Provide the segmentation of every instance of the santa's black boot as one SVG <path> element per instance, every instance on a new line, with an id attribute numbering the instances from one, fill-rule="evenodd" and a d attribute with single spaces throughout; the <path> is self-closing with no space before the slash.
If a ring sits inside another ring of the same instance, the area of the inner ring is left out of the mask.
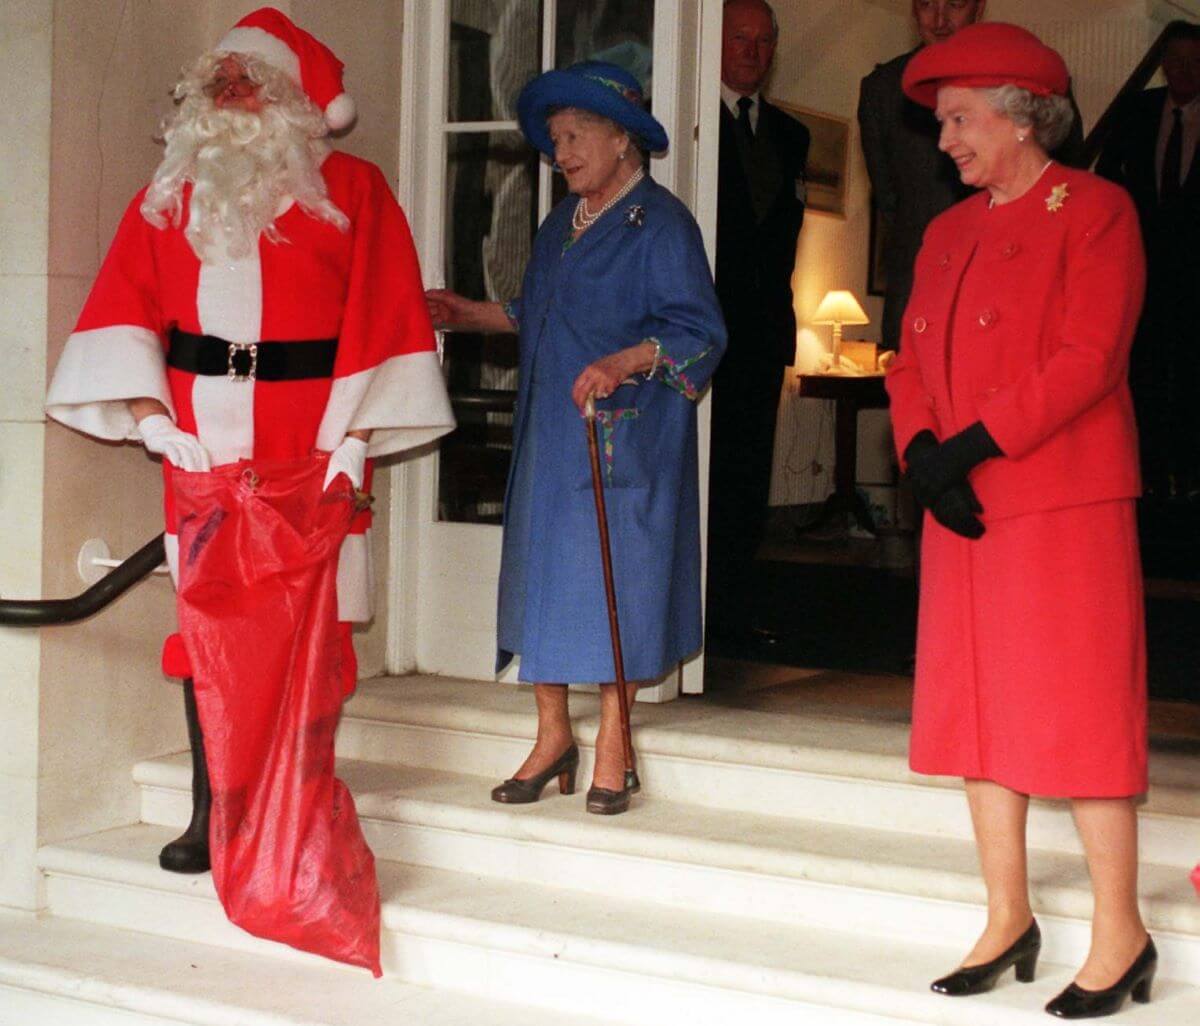
<path id="1" fill-rule="evenodd" d="M 205 757 L 204 744 L 196 707 L 193 682 L 189 677 L 183 684 L 186 718 L 192 755 L 193 771 L 192 786 L 193 810 L 191 822 L 182 835 L 164 846 L 159 855 L 160 866 L 165 870 L 178 873 L 202 873 L 210 870 L 209 829 L 209 816 L 211 804 L 211 792 Z"/>

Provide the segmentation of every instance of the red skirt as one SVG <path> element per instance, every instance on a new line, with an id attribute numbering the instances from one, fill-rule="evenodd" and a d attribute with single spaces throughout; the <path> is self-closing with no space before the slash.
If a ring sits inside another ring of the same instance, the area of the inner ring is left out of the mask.
<path id="1" fill-rule="evenodd" d="M 1148 723 L 1142 579 L 1133 500 L 1089 504 L 990 522 L 982 539 L 970 542 L 946 530 L 927 515 L 923 537 L 917 658 L 910 765 L 918 773 L 990 780 L 1022 793 L 1068 798 L 1133 796 L 1146 791 Z"/>

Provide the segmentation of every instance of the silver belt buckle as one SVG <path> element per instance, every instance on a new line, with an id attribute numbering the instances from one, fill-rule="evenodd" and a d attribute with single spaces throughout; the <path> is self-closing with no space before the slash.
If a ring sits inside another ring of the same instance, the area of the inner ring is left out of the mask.
<path id="1" fill-rule="evenodd" d="M 252 381 L 256 380 L 258 343 L 245 343 L 229 342 L 227 357 L 227 376 L 230 381 Z M 235 357 L 242 352 L 248 352 L 249 366 L 245 374 L 239 372 L 235 365 Z"/>

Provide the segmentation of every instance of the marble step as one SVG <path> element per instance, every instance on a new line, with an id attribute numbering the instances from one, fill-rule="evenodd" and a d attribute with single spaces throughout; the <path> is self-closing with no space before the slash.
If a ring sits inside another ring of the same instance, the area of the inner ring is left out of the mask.
<path id="1" fill-rule="evenodd" d="M 318 963 L 300 967 L 270 956 L 94 924 L 0 913 L 0 1026 L 299 1026 L 612 1026 L 613 1020 L 559 1013 L 410 984 L 394 979 L 372 980 L 369 975 Z"/>
<path id="2" fill-rule="evenodd" d="M 637 797 L 629 814 L 608 818 L 586 814 L 581 793 L 564 799 L 552 785 L 541 802 L 521 807 L 490 802 L 490 780 L 434 770 L 341 760 L 338 771 L 352 789 L 369 843 L 379 858 L 467 873 L 486 867 L 488 874 L 516 882 L 568 881 L 573 889 L 606 894 L 608 880 L 619 879 L 625 896 L 722 915 L 748 915 L 776 922 L 854 931 L 891 940 L 911 939 L 968 949 L 980 929 L 985 898 L 973 844 L 967 841 L 688 805 L 648 796 Z M 1047 956 L 1066 965 L 1083 962 L 1090 940 L 1091 895 L 1082 856 L 1034 850 L 1029 867 L 1035 906 L 1043 921 Z M 1143 908 L 1161 949 L 1163 976 L 1200 980 L 1200 906 L 1184 869 L 1147 863 L 1141 869 Z M 184 754 L 137 764 L 144 822 L 181 829 L 190 817 L 190 763 Z"/>
<path id="3" fill-rule="evenodd" d="M 1048 960 L 1034 985 L 1022 986 L 1008 980 L 990 995 L 968 1001 L 945 999 L 928 991 L 928 980 L 953 965 L 959 952 L 943 945 L 889 941 L 848 932 L 663 905 L 626 896 L 619 876 L 612 881 L 621 898 L 571 889 L 565 880 L 536 884 L 385 861 L 379 865 L 384 904 L 384 966 L 391 979 L 571 1013 L 599 1014 L 626 1024 L 708 1026 L 750 1021 L 759 1026 L 811 1023 L 821 1026 L 879 1026 L 904 1023 L 980 1026 L 1045 1023 L 1042 1005 L 1070 979 L 1070 971 Z M 160 872 L 154 857 L 172 831 L 140 824 L 42 850 L 49 906 L 54 915 L 194 941 L 313 967 L 315 960 L 247 936 L 224 920 L 207 876 L 186 878 Z M 1149 1010 L 1127 1010 L 1111 1022 L 1180 1026 L 1200 1020 L 1200 989 L 1164 979 Z M 372 982 L 360 973 L 344 972 L 368 989 Z"/>
<path id="4" fill-rule="evenodd" d="M 662 705 L 636 704 L 634 711 L 635 744 L 639 754 L 639 771 L 646 795 L 691 805 L 968 840 L 973 836 L 961 781 L 918 776 L 907 769 L 907 725 L 879 720 L 854 720 L 729 708 L 712 698 L 686 699 Z M 337 740 L 339 753 L 346 758 L 443 770 L 499 780 L 509 776 L 526 755 L 537 724 L 529 691 L 516 686 L 414 676 L 366 681 L 348 706 Z M 1200 748 L 1158 746 L 1152 757 L 1152 790 L 1141 811 L 1141 850 L 1144 861 L 1190 869 L 1200 857 Z M 1034 801 L 1030 812 L 1029 841 L 1034 848 L 1079 854 L 1082 850 L 1066 802 Z M 592 694 L 571 696 L 582 757 L 581 780 L 590 775 L 597 700 Z"/>

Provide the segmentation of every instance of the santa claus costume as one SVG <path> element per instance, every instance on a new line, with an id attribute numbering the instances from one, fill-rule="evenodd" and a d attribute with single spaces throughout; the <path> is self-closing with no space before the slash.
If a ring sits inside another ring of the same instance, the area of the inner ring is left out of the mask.
<path id="1" fill-rule="evenodd" d="M 131 201 L 50 384 L 47 414 L 70 427 L 105 440 L 151 441 L 129 407 L 132 401 L 155 400 L 166 410 L 176 432 L 208 454 L 214 471 L 239 461 L 297 461 L 350 446 L 349 433 L 369 434 L 365 455 L 378 457 L 430 442 L 453 428 L 411 233 L 380 169 L 364 160 L 332 150 L 321 136 L 354 120 L 354 104 L 342 87 L 342 64 L 327 48 L 276 10 L 265 8 L 244 18 L 176 89 L 184 107 L 167 135 L 167 154 L 152 183 Z M 356 516 L 336 562 L 337 620 L 345 624 L 371 617 L 369 511 Z M 269 104 L 260 114 L 223 116 L 211 99 L 232 54 Z M 180 563 L 173 479 L 184 472 L 164 458 L 168 563 L 177 581 Z M 197 677 L 197 700 L 203 667 L 188 665 L 197 648 L 167 646 L 168 672 Z M 216 166 L 204 170 L 204 147 L 221 123 L 228 148 Z M 256 147 L 271 152 L 273 184 L 263 189 L 264 171 L 252 158 Z M 272 204 L 261 224 L 246 225 L 254 202 Z M 352 688 L 352 659 L 341 664 Z"/>
<path id="2" fill-rule="evenodd" d="M 105 440 L 140 440 L 127 399 L 150 396 L 164 404 L 179 427 L 196 435 L 217 465 L 248 458 L 286 458 L 335 449 L 352 429 L 373 429 L 368 452 L 372 458 L 421 445 L 451 430 L 453 422 L 436 353 L 417 260 L 408 225 L 378 166 L 330 149 L 319 166 L 331 201 L 350 221 L 347 231 L 312 217 L 287 197 L 274 225 L 279 241 L 264 237 L 244 256 L 201 260 L 188 240 L 190 186 L 185 188 L 179 220 L 159 228 L 142 214 L 147 189 L 131 201 L 51 382 L 47 402 L 47 414 L 70 427 Z M 353 103 L 340 87 L 340 61 L 278 12 L 266 8 L 243 19 L 218 46 L 216 51 L 252 54 L 301 82 L 332 128 L 345 127 L 353 118 Z M 339 618 L 345 622 L 371 618 L 369 564 L 365 516 L 342 550 L 339 568 Z M 287 346 L 293 357 L 301 345 L 312 345 L 313 375 L 276 381 L 265 366 Z M 178 567 L 178 550 L 167 487 L 167 554 L 173 572 Z M 180 359 L 171 337 L 184 333 L 188 352 L 202 347 L 204 356 Z M 257 346 L 257 368 L 251 368 L 250 346 Z"/>

